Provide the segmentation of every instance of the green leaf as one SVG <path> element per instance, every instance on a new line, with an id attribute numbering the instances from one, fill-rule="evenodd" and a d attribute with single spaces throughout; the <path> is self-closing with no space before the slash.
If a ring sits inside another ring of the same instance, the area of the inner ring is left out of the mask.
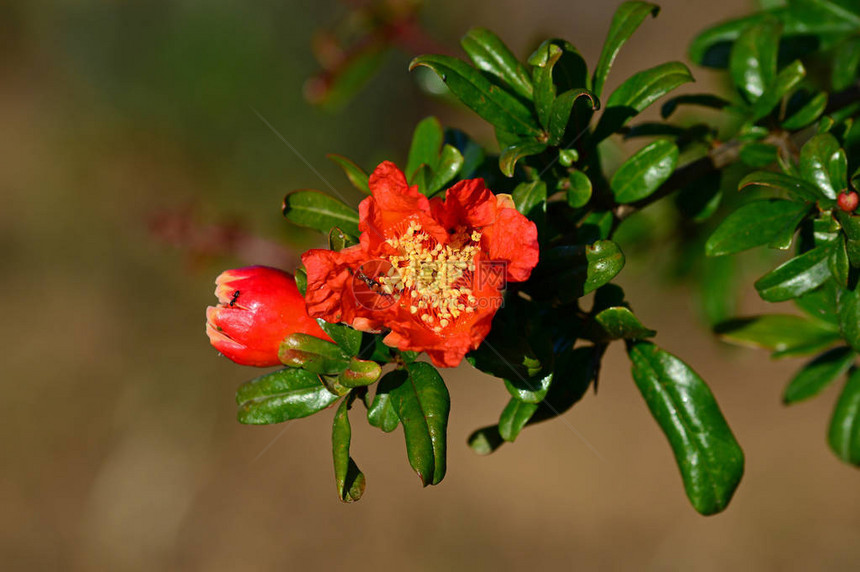
<path id="1" fill-rule="evenodd" d="M 848 88 L 856 81 L 858 70 L 860 66 L 860 37 L 856 36 L 846 40 L 837 46 L 835 50 L 832 62 L 832 79 L 831 81 L 833 90 L 838 92 Z"/>
<path id="2" fill-rule="evenodd" d="M 476 70 L 460 60 L 452 57 L 440 55 L 423 55 L 412 60 L 408 69 L 412 70 L 419 66 L 425 66 L 436 72 L 458 99 L 484 119 L 496 127 L 510 133 L 526 136 L 535 135 L 539 132 L 539 128 L 530 110 L 513 95 L 493 84 Z"/>
<path id="3" fill-rule="evenodd" d="M 692 105 L 716 109 L 722 109 L 730 105 L 728 101 L 718 96 L 710 94 L 684 94 L 670 99 L 663 104 L 661 108 L 661 115 L 664 120 L 672 115 L 679 105 Z"/>
<path id="4" fill-rule="evenodd" d="M 838 175 L 848 169 L 842 169 L 840 163 L 844 163 L 844 153 L 840 154 L 841 149 L 838 142 L 834 136 L 828 133 L 824 133 L 816 136 L 809 140 L 801 149 L 799 165 L 800 173 L 804 179 L 816 185 L 827 198 L 836 199 L 838 192 L 842 190 L 843 186 L 839 186 L 840 181 L 834 181 L 833 175 Z"/>
<path id="5" fill-rule="evenodd" d="M 436 168 L 443 143 L 444 133 L 441 125 L 437 118 L 431 116 L 425 118 L 419 122 L 414 130 L 405 172 L 408 178 L 412 177 L 421 165 L 426 165 L 432 170 Z"/>
<path id="6" fill-rule="evenodd" d="M 327 235 L 333 227 L 337 226 L 353 236 L 359 236 L 358 223 L 358 215 L 356 211 L 342 202 L 319 191 L 303 189 L 294 191 L 286 195 L 283 205 L 283 214 L 291 222 L 300 226 L 314 229 Z"/>
<path id="7" fill-rule="evenodd" d="M 279 356 L 280 361 L 289 367 L 302 368 L 317 374 L 332 375 L 338 374 L 347 368 L 351 357 L 337 345 L 308 334 L 294 333 L 283 340 L 280 345 Z"/>
<path id="8" fill-rule="evenodd" d="M 541 123 L 544 127 L 549 128 L 551 109 L 557 93 L 557 86 L 563 91 L 588 87 L 587 65 L 582 57 L 573 45 L 563 40 L 555 39 L 548 39 L 543 42 L 529 58 L 529 64 L 533 65 L 534 100 L 536 112 Z"/>
<path id="9" fill-rule="evenodd" d="M 856 289 L 853 291 L 841 291 L 838 298 L 839 323 L 841 332 L 846 342 L 856 351 L 860 351 L 860 290 Z"/>
<path id="10" fill-rule="evenodd" d="M 686 364 L 676 357 L 647 342 L 637 342 L 629 346 L 628 351 L 632 364 L 633 378 L 652 414 L 669 440 L 681 473 L 687 495 L 696 510 L 705 515 L 715 514 L 726 508 L 742 476 L 744 468 L 744 455 L 726 422 L 711 392 L 703 380 Z"/>
<path id="11" fill-rule="evenodd" d="M 586 247 L 587 275 L 583 293 L 587 294 L 609 282 L 620 272 L 625 263 L 625 257 L 619 246 L 611 240 L 600 240 Z"/>
<path id="12" fill-rule="evenodd" d="M 320 326 L 347 356 L 354 356 L 358 354 L 361 349 L 362 333 L 344 324 L 332 324 L 320 318 L 316 320 Z"/>
<path id="13" fill-rule="evenodd" d="M 520 401 L 513 397 L 508 403 L 501 414 L 498 426 L 499 433 L 505 441 L 512 442 L 516 439 L 522 429 L 539 407 L 538 403 L 528 403 Z"/>
<path id="14" fill-rule="evenodd" d="M 540 220 L 545 216 L 546 208 L 547 191 L 546 184 L 540 180 L 530 182 L 525 182 L 521 183 L 515 187 L 511 194 L 512 198 L 517 209 L 520 213 L 532 220 Z"/>
<path id="15" fill-rule="evenodd" d="M 724 219 L 706 242 L 705 251 L 707 256 L 721 256 L 735 253 L 773 242 L 789 232 L 793 234 L 796 227 L 807 212 L 809 207 L 802 203 L 778 199 L 752 201 L 743 205 Z"/>
<path id="16" fill-rule="evenodd" d="M 779 104 L 783 97 L 789 93 L 806 75 L 806 70 L 800 61 L 794 61 L 779 72 L 775 80 L 755 102 L 752 106 L 751 112 L 753 121 L 756 121 L 768 115 Z"/>
<path id="17" fill-rule="evenodd" d="M 827 323 L 838 327 L 839 321 L 837 306 L 837 289 L 833 283 L 826 283 L 825 285 L 794 300 L 793 301 L 797 307 L 809 316 Z"/>
<path id="18" fill-rule="evenodd" d="M 842 288 L 848 288 L 850 266 L 845 241 L 841 236 L 834 245 L 828 260 L 828 264 L 830 272 L 837 284 Z"/>
<path id="19" fill-rule="evenodd" d="M 516 377 L 511 380 L 505 378 L 504 383 L 510 395 L 516 400 L 527 403 L 538 403 L 543 400 L 551 386 L 553 375 L 551 371 L 550 373 L 542 376 L 522 377 Z"/>
<path id="20" fill-rule="evenodd" d="M 409 462 L 418 475 L 424 486 L 438 484 L 444 477 L 446 470 L 446 437 L 450 400 L 447 389 L 439 373 L 429 364 L 422 362 L 415 362 L 407 366 L 407 377 L 398 385 L 389 390 L 397 414 L 403 425 Z"/>
<path id="21" fill-rule="evenodd" d="M 594 341 L 608 341 L 624 339 L 634 340 L 647 338 L 655 336 L 656 332 L 645 327 L 633 313 L 627 308 L 622 306 L 606 308 L 597 314 L 594 319 L 602 331 L 602 339 Z"/>
<path id="22" fill-rule="evenodd" d="M 336 484 L 340 500 L 347 503 L 359 500 L 364 492 L 366 481 L 365 477 L 349 454 L 351 439 L 351 428 L 348 416 L 350 401 L 348 397 L 343 399 L 335 414 L 332 432 L 332 447 Z"/>
<path id="23" fill-rule="evenodd" d="M 309 416 L 332 405 L 339 398 L 324 387 L 317 375 L 301 369 L 287 368 L 273 373 L 261 376 L 243 384 L 238 388 L 236 398 L 238 406 L 238 422 L 245 424 L 271 424 Z"/>
<path id="24" fill-rule="evenodd" d="M 828 442 L 831 448 L 838 457 L 848 463 L 860 466 L 860 370 L 855 369 L 851 373 L 839 397 L 831 419 L 828 435 Z"/>
<path id="25" fill-rule="evenodd" d="M 683 84 L 694 80 L 688 69 L 682 62 L 668 62 L 634 74 L 619 86 L 610 96 L 607 102 L 605 111 L 598 122 L 592 137 L 594 142 L 599 142 L 618 130 L 633 117 L 644 110 L 658 99 Z"/>
<path id="26" fill-rule="evenodd" d="M 755 287 L 762 299 L 771 302 L 785 301 L 797 297 L 818 287 L 831 277 L 827 261 L 830 253 L 830 248 L 818 247 L 794 258 L 784 263 L 755 282 Z"/>
<path id="27" fill-rule="evenodd" d="M 367 360 L 363 360 L 356 358 L 352 358 L 349 363 L 348 367 L 338 375 L 337 382 L 348 388 L 353 388 L 367 386 L 377 381 L 382 374 L 380 365 L 373 361 Z"/>
<path id="28" fill-rule="evenodd" d="M 639 201 L 649 196 L 659 188 L 672 174 L 678 161 L 679 153 L 677 145 L 670 141 L 662 139 L 653 142 L 639 150 L 623 163 L 613 176 L 610 182 L 610 186 L 617 202 L 622 204 Z"/>
<path id="29" fill-rule="evenodd" d="M 341 229 L 337 227 L 333 227 L 329 233 L 329 250 L 339 251 L 351 246 L 358 244 L 360 242 L 357 238 L 346 233 Z"/>
<path id="30" fill-rule="evenodd" d="M 766 19 L 748 26 L 737 38 L 732 48 L 729 66 L 730 74 L 735 85 L 749 102 L 756 102 L 773 83 L 777 73 L 777 58 L 781 27 L 780 23 L 776 20 Z"/>
<path id="31" fill-rule="evenodd" d="M 591 198 L 593 190 L 591 181 L 585 173 L 576 169 L 571 170 L 569 178 L 570 186 L 567 191 L 567 204 L 573 208 L 580 208 L 586 205 Z"/>
<path id="32" fill-rule="evenodd" d="M 604 84 L 614 60 L 621 48 L 650 13 L 655 18 L 658 14 L 660 9 L 657 5 L 645 2 L 629 1 L 621 4 L 615 12 L 594 73 L 592 82 L 594 91 L 597 96 L 601 95 Z"/>
<path id="33" fill-rule="evenodd" d="M 516 164 L 522 158 L 542 153 L 547 148 L 547 144 L 538 142 L 534 140 L 523 139 L 514 144 L 509 146 L 503 150 L 499 158 L 499 166 L 502 173 L 508 177 L 513 177 Z"/>
<path id="34" fill-rule="evenodd" d="M 586 89 L 579 88 L 566 91 L 554 99 L 549 112 L 547 129 L 549 133 L 549 140 L 550 144 L 557 145 L 562 142 L 572 113 L 574 109 L 574 105 L 580 97 L 586 97 L 590 102 L 592 111 L 598 110 L 600 106 L 599 101 L 595 95 Z"/>
<path id="35" fill-rule="evenodd" d="M 770 350 L 778 352 L 788 352 L 799 348 L 812 347 L 817 349 L 831 344 L 839 339 L 839 333 L 831 324 L 795 315 L 770 314 L 749 318 L 739 318 L 720 323 L 715 327 L 715 331 L 723 340 L 734 344 Z"/>
<path id="36" fill-rule="evenodd" d="M 588 388 L 593 382 L 596 386 L 601 360 L 605 346 L 581 346 L 575 349 L 564 351 L 556 357 L 553 372 L 554 381 L 545 399 L 539 405 L 538 409 L 529 420 L 528 424 L 533 424 L 556 417 L 566 412 L 583 397 Z"/>
<path id="37" fill-rule="evenodd" d="M 428 191 L 431 195 L 443 189 L 448 183 L 454 179 L 462 167 L 464 159 L 461 153 L 453 145 L 445 144 L 442 149 L 437 165 L 428 184 Z"/>
<path id="38" fill-rule="evenodd" d="M 818 394 L 835 379 L 845 373 L 854 361 L 855 355 L 851 349 L 846 347 L 838 347 L 820 355 L 805 365 L 792 379 L 784 392 L 783 399 L 784 403 L 791 404 L 810 398 Z"/>
<path id="39" fill-rule="evenodd" d="M 775 163 L 778 159 L 778 148 L 774 145 L 768 143 L 754 142 L 750 142 L 743 145 L 739 152 L 739 156 L 742 162 L 747 165 L 754 168 L 762 168 Z"/>
<path id="40" fill-rule="evenodd" d="M 469 30 L 461 40 L 461 45 L 477 68 L 499 78 L 509 86 L 518 94 L 528 99 L 532 99 L 533 93 L 533 87 L 530 75 L 523 64 L 518 60 L 505 44 L 492 32 L 484 28 L 477 27 Z"/>
<path id="41" fill-rule="evenodd" d="M 782 122 L 782 128 L 789 130 L 800 130 L 814 123 L 824 112 L 827 106 L 828 100 L 828 94 L 824 91 L 813 96 L 807 103 L 787 119 Z"/>
<path id="42" fill-rule="evenodd" d="M 480 455 L 489 455 L 499 448 L 505 441 L 500 434 L 498 425 L 492 425 L 474 431 L 469 437 L 467 443 L 470 448 L 476 453 Z"/>
<path id="43" fill-rule="evenodd" d="M 351 184 L 358 190 L 366 194 L 370 194 L 368 183 L 369 177 L 367 173 L 351 160 L 339 154 L 330 153 L 325 156 L 339 166 L 344 172 Z"/>
<path id="44" fill-rule="evenodd" d="M 295 273 L 295 279 L 297 288 L 302 296 L 304 297 L 306 292 L 307 282 L 307 273 L 303 267 L 299 267 Z"/>
<path id="45" fill-rule="evenodd" d="M 820 198 L 824 198 L 818 189 L 814 186 L 801 179 L 777 172 L 767 171 L 756 171 L 743 178 L 738 185 L 738 189 L 742 190 L 749 186 L 754 186 L 777 189 L 786 192 L 794 198 L 809 202 L 814 202 Z"/>
<path id="46" fill-rule="evenodd" d="M 402 370 L 394 370 L 383 376 L 376 388 L 375 394 L 371 404 L 367 412 L 367 418 L 370 425 L 381 429 L 386 433 L 394 431 L 398 426 L 400 421 L 394 406 L 392 398 L 390 394 L 391 389 L 400 385 L 406 381 L 407 375 L 406 371 Z"/>

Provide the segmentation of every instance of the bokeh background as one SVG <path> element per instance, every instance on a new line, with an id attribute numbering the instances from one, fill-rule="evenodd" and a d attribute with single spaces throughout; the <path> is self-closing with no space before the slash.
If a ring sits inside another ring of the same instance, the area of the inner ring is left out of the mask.
<path id="1" fill-rule="evenodd" d="M 345 506 L 336 499 L 330 456 L 330 414 L 270 427 L 244 427 L 235 422 L 234 389 L 256 373 L 217 356 L 204 337 L 204 306 L 213 303 L 213 279 L 221 269 L 255 262 L 293 266 L 297 254 L 320 240 L 287 226 L 279 212 L 284 193 L 299 187 L 334 188 L 358 201 L 325 153 L 341 152 L 368 168 L 385 158 L 403 161 L 413 125 L 427 113 L 488 139 L 489 133 L 466 112 L 426 97 L 405 69 L 411 54 L 392 52 L 373 82 L 337 114 L 313 108 L 302 97 L 303 82 L 318 70 L 310 49 L 313 32 L 337 22 L 349 9 L 335 0 L 261 1 L 124 0 L 14 0 L 0 4 L 0 271 L 2 282 L 0 441 L 0 566 L 6 570 L 455 570 L 565 568 L 740 570 L 855 569 L 860 558 L 860 475 L 830 454 L 824 440 L 835 387 L 819 399 L 787 409 L 780 404 L 781 388 L 799 362 L 770 362 L 763 353 L 726 349 L 699 326 L 688 289 L 648 272 L 664 251 L 626 269 L 620 278 L 633 305 L 663 347 L 684 357 L 708 380 L 747 455 L 747 472 L 730 508 L 720 515 L 703 519 L 688 505 L 670 450 L 631 381 L 626 357 L 615 347 L 607 356 L 598 395 L 590 394 L 562 419 L 532 427 L 489 458 L 475 456 L 464 443 L 471 430 L 494 421 L 507 399 L 503 385 L 464 366 L 446 375 L 452 398 L 448 476 L 440 486 L 423 490 L 407 464 L 400 432 L 385 436 L 353 415 L 353 454 L 369 479 L 365 499 Z M 421 21 L 432 40 L 455 51 L 459 37 L 473 24 L 493 28 L 522 56 L 544 35 L 563 36 L 595 62 L 617 1 L 437 0 L 422 8 Z M 660 18 L 646 22 L 620 55 L 609 88 L 637 69 L 680 57 L 698 29 L 753 9 L 753 0 L 664 0 Z M 716 74 L 694 68 L 700 89 L 716 86 Z M 755 297 L 743 291 L 743 310 L 756 311 Z"/>

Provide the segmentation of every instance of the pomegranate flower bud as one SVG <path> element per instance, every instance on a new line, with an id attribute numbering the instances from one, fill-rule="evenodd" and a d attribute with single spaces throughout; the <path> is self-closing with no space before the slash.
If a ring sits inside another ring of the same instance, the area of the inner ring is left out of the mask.
<path id="1" fill-rule="evenodd" d="M 288 336 L 295 333 L 305 333 L 328 341 L 332 341 L 313 318 L 308 316 L 304 299 L 298 290 L 293 275 L 277 269 L 263 266 L 251 266 L 227 271 L 217 277 L 215 294 L 220 302 L 217 306 L 207 308 L 207 318 L 206 331 L 212 345 L 221 353 L 238 364 L 261 367 L 280 365 L 278 353 L 281 342 Z"/>

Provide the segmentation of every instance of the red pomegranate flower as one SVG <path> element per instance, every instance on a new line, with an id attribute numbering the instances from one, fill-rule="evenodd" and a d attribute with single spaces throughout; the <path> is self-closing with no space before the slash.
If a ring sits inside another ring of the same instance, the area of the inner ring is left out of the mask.
<path id="1" fill-rule="evenodd" d="M 288 336 L 294 333 L 306 333 L 331 342 L 331 339 L 307 313 L 305 304 L 292 275 L 277 269 L 263 266 L 251 266 L 227 271 L 217 277 L 215 294 L 220 302 L 216 307 L 207 307 L 207 318 L 206 331 L 212 345 L 224 355 L 238 364 L 262 367 L 280 365 L 278 354 L 280 344 Z"/>
<path id="2" fill-rule="evenodd" d="M 448 189 L 444 200 L 437 198 L 429 199 L 407 184 L 405 176 L 393 163 L 385 162 L 377 166 L 368 183 L 373 194 L 359 205 L 361 243 L 338 252 L 319 249 L 307 251 L 302 258 L 308 277 L 306 299 L 309 315 L 333 322 L 344 322 L 359 330 L 375 332 L 390 330 L 383 342 L 402 351 L 426 351 L 434 364 L 441 367 L 457 367 L 467 352 L 478 347 L 490 330 L 492 320 L 502 301 L 501 289 L 506 282 L 526 281 L 539 259 L 536 226 L 517 211 L 509 195 L 495 195 L 486 188 L 482 179 L 463 180 Z"/>

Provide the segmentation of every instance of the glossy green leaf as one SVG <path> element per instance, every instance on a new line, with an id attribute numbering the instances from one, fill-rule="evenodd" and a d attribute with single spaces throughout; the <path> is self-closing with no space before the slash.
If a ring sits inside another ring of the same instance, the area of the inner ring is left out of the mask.
<path id="1" fill-rule="evenodd" d="M 332 447 L 336 484 L 340 500 L 347 503 L 357 501 L 362 497 L 365 488 L 366 479 L 350 455 L 349 451 L 351 442 L 351 426 L 348 418 L 349 398 L 344 398 L 335 414 L 332 432 Z"/>
<path id="2" fill-rule="evenodd" d="M 651 412 L 670 442 L 683 479 L 688 498 L 699 513 L 706 515 L 715 514 L 726 508 L 742 476 L 744 468 L 744 455 L 726 422 L 711 392 L 703 380 L 686 364 L 676 357 L 647 342 L 638 342 L 630 345 L 628 352 L 633 365 L 633 377 Z"/>
<path id="3" fill-rule="evenodd" d="M 807 315 L 838 327 L 839 321 L 837 306 L 837 289 L 833 283 L 825 283 L 825 285 L 794 300 L 793 301 L 797 307 Z"/>
<path id="4" fill-rule="evenodd" d="M 297 288 L 302 296 L 304 297 L 306 292 L 307 282 L 307 274 L 304 268 L 302 266 L 296 270 L 294 277 L 296 282 Z"/>
<path id="5" fill-rule="evenodd" d="M 337 381 L 346 388 L 353 388 L 367 386 L 376 382 L 380 377 L 382 373 L 380 365 L 373 361 L 367 360 L 361 360 L 357 358 L 352 358 L 349 363 L 347 368 L 338 375 Z"/>
<path id="6" fill-rule="evenodd" d="M 432 170 L 436 168 L 443 143 L 444 133 L 441 125 L 437 118 L 431 116 L 425 118 L 418 123 L 415 128 L 408 156 L 406 170 L 407 177 L 411 178 L 422 164 L 427 166 Z"/>
<path id="7" fill-rule="evenodd" d="M 529 156 L 540 154 L 547 148 L 547 144 L 532 140 L 528 140 L 524 139 L 504 149 L 499 158 L 499 166 L 502 173 L 508 177 L 513 177 L 516 164 L 519 160 Z"/>
<path id="8" fill-rule="evenodd" d="M 848 463 L 860 466 L 860 370 L 855 369 L 849 376 L 847 382 L 842 391 L 833 412 L 828 433 L 828 442 L 831 448 L 838 457 Z"/>
<path id="9" fill-rule="evenodd" d="M 715 327 L 715 331 L 723 340 L 734 344 L 770 350 L 778 352 L 786 352 L 794 349 L 808 347 L 818 348 L 834 343 L 840 337 L 837 329 L 831 324 L 797 315 L 769 314 L 750 318 L 739 318 L 720 323 Z"/>
<path id="10" fill-rule="evenodd" d="M 510 442 L 514 441 L 520 433 L 522 429 L 539 407 L 537 403 L 528 403 L 520 401 L 516 398 L 512 398 L 501 414 L 498 426 L 499 433 L 504 440 Z"/>
<path id="11" fill-rule="evenodd" d="M 794 61 L 779 72 L 772 84 L 769 85 L 764 92 L 754 103 L 751 108 L 752 120 L 756 121 L 770 114 L 772 110 L 778 106 L 783 97 L 787 95 L 806 75 L 806 71 L 800 61 Z"/>
<path id="12" fill-rule="evenodd" d="M 860 290 L 856 289 L 852 291 L 847 290 L 840 292 L 838 300 L 839 323 L 842 334 L 846 342 L 856 351 L 860 351 Z"/>
<path id="13" fill-rule="evenodd" d="M 607 101 L 605 110 L 598 123 L 592 136 L 594 141 L 598 142 L 620 129 L 630 119 L 645 109 L 661 97 L 683 84 L 694 80 L 688 68 L 680 62 L 668 62 L 634 74 L 619 86 L 610 96 Z"/>
<path id="14" fill-rule="evenodd" d="M 527 403 L 538 403 L 543 400 L 551 386 L 553 376 L 551 371 L 550 373 L 542 376 L 538 375 L 530 377 L 515 377 L 511 380 L 505 379 L 504 384 L 510 395 L 516 400 Z"/>
<path id="15" fill-rule="evenodd" d="M 523 64 L 519 61 L 504 43 L 492 32 L 484 28 L 477 27 L 469 30 L 461 40 L 461 45 L 476 67 L 481 70 L 495 76 L 503 81 L 517 93 L 527 99 L 531 99 L 533 95 L 533 87 L 530 75 Z"/>
<path id="16" fill-rule="evenodd" d="M 405 383 L 408 374 L 403 370 L 394 370 L 384 375 L 377 386 L 375 394 L 367 412 L 367 418 L 370 425 L 381 429 L 385 432 L 391 432 L 396 429 L 400 421 L 390 393 L 391 389 Z"/>
<path id="17" fill-rule="evenodd" d="M 369 177 L 367 173 L 351 160 L 341 155 L 331 153 L 326 156 L 343 170 L 348 179 L 353 186 L 360 191 L 366 194 L 370 194 L 368 183 Z"/>
<path id="18" fill-rule="evenodd" d="M 737 38 L 732 48 L 729 65 L 730 74 L 735 85 L 745 97 L 747 101 L 756 102 L 774 82 L 777 74 L 777 58 L 781 26 L 777 20 L 766 19 L 748 26 Z"/>
<path id="19" fill-rule="evenodd" d="M 362 333 L 344 324 L 333 324 L 319 318 L 316 321 L 320 326 L 347 356 L 354 356 L 358 354 L 361 349 Z"/>
<path id="20" fill-rule="evenodd" d="M 774 145 L 768 143 L 754 142 L 750 142 L 743 145 L 739 152 L 739 157 L 742 162 L 747 165 L 754 168 L 762 168 L 775 163 L 778 159 L 778 148 Z"/>
<path id="21" fill-rule="evenodd" d="M 332 375 L 338 374 L 348 367 L 351 356 L 337 345 L 308 334 L 295 333 L 284 339 L 280 346 L 279 355 L 281 362 L 290 367 L 301 368 L 317 374 Z"/>
<path id="22" fill-rule="evenodd" d="M 680 105 L 691 105 L 715 109 L 722 109 L 730 105 L 728 101 L 718 96 L 710 94 L 684 94 L 670 99 L 663 104 L 661 108 L 661 115 L 664 120 L 670 117 Z"/>
<path id="23" fill-rule="evenodd" d="M 554 365 L 553 376 L 554 381 L 545 399 L 540 403 L 539 407 L 529 420 L 528 425 L 554 418 L 565 413 L 583 397 L 588 388 L 593 382 L 596 386 L 601 360 L 605 346 L 580 346 L 575 349 L 565 351 L 556 357 Z"/>
<path id="24" fill-rule="evenodd" d="M 544 217 L 546 210 L 547 190 L 546 185 L 543 181 L 539 180 L 538 181 L 526 182 L 521 183 L 512 191 L 511 196 L 518 211 L 527 217 L 532 220 L 538 220 Z"/>
<path id="25" fill-rule="evenodd" d="M 530 110 L 513 95 L 492 83 L 477 70 L 458 59 L 442 55 L 424 55 L 411 60 L 410 70 L 420 66 L 425 66 L 436 72 L 458 99 L 484 119 L 496 127 L 510 133 L 527 136 L 538 134 L 539 128 Z"/>
<path id="26" fill-rule="evenodd" d="M 847 89 L 856 81 L 860 64 L 860 36 L 854 36 L 846 40 L 836 47 L 832 63 L 832 76 L 831 83 L 834 91 L 841 91 Z"/>
<path id="27" fill-rule="evenodd" d="M 621 306 L 616 307 L 611 307 L 601 311 L 593 318 L 600 328 L 603 339 L 595 341 L 610 341 L 614 340 L 627 339 L 631 340 L 649 338 L 655 336 L 656 332 L 645 327 L 633 313 L 628 308 Z"/>
<path id="28" fill-rule="evenodd" d="M 845 373 L 854 361 L 855 355 L 851 349 L 846 347 L 838 347 L 820 355 L 805 365 L 792 379 L 787 386 L 783 396 L 783 401 L 787 404 L 795 403 L 815 396 L 838 377 Z"/>
<path id="29" fill-rule="evenodd" d="M 428 183 L 428 191 L 431 195 L 441 190 L 456 177 L 463 165 L 464 159 L 462 155 L 456 148 L 446 143 L 443 147 L 436 166 L 432 176 Z"/>
<path id="30" fill-rule="evenodd" d="M 444 382 L 438 372 L 429 363 L 415 362 L 407 366 L 407 377 L 398 385 L 389 390 L 397 414 L 403 425 L 409 462 L 418 475 L 424 485 L 437 484 L 443 479 L 446 471 L 446 447 L 448 415 L 450 408 L 450 398 Z"/>
<path id="31" fill-rule="evenodd" d="M 591 198 L 593 190 L 590 178 L 583 172 L 574 168 L 570 173 L 569 178 L 570 186 L 567 191 L 567 204 L 573 208 L 580 208 L 586 205 Z"/>
<path id="32" fill-rule="evenodd" d="M 755 282 L 755 287 L 762 299 L 771 302 L 785 301 L 797 297 L 818 287 L 831 277 L 827 260 L 831 250 L 823 247 L 818 247 L 794 258 L 784 263 Z"/>
<path id="33" fill-rule="evenodd" d="M 815 122 L 824 112 L 827 106 L 828 100 L 828 94 L 824 91 L 813 96 L 806 104 L 784 121 L 782 123 L 782 128 L 790 130 L 799 130 L 808 126 Z"/>
<path id="34" fill-rule="evenodd" d="M 841 288 L 848 288 L 850 266 L 846 246 L 845 240 L 837 239 L 837 241 L 833 246 L 828 262 L 829 270 L 835 281 Z"/>
<path id="35" fill-rule="evenodd" d="M 819 199 L 824 197 L 817 187 L 801 179 L 777 172 L 769 171 L 757 171 L 748 175 L 741 180 L 738 186 L 740 191 L 750 186 L 778 189 L 787 193 L 794 198 L 809 202 L 814 202 Z"/>
<path id="36" fill-rule="evenodd" d="M 359 239 L 346 233 L 341 229 L 337 227 L 333 227 L 329 233 L 329 250 L 339 251 L 359 243 Z"/>
<path id="37" fill-rule="evenodd" d="M 470 435 L 467 441 L 468 446 L 476 453 L 480 455 L 489 455 L 499 448 L 505 441 L 500 434 L 498 425 L 494 425 L 482 428 L 475 431 Z"/>
<path id="38" fill-rule="evenodd" d="M 622 204 L 634 202 L 644 199 L 657 190 L 672 174 L 678 161 L 679 153 L 677 145 L 670 141 L 662 139 L 653 142 L 639 150 L 622 164 L 611 179 L 610 186 L 617 202 Z"/>
<path id="39" fill-rule="evenodd" d="M 536 112 L 541 123 L 544 127 L 549 127 L 551 110 L 559 89 L 565 91 L 573 89 L 588 88 L 587 64 L 574 46 L 564 40 L 554 39 L 548 39 L 541 44 L 529 59 L 529 64 L 533 65 L 534 100 Z"/>
<path id="40" fill-rule="evenodd" d="M 587 276 L 584 287 L 584 293 L 588 294 L 612 280 L 623 268 L 625 261 L 624 255 L 620 248 L 615 242 L 608 240 L 600 240 L 586 247 L 587 271 Z"/>
<path id="41" fill-rule="evenodd" d="M 580 88 L 569 90 L 556 97 L 553 101 L 549 112 L 548 125 L 549 140 L 550 144 L 557 145 L 563 141 L 570 118 L 571 114 L 574 110 L 574 105 L 579 98 L 584 97 L 589 100 L 592 112 L 600 108 L 600 104 L 596 96 L 588 90 Z"/>
<path id="42" fill-rule="evenodd" d="M 621 4 L 615 12 L 594 73 L 592 82 L 594 92 L 598 97 L 601 95 L 604 84 L 614 60 L 621 48 L 641 24 L 649 14 L 656 17 L 660 9 L 657 5 L 645 2 L 629 1 Z"/>
<path id="43" fill-rule="evenodd" d="M 257 378 L 243 384 L 238 388 L 236 398 L 238 406 L 238 422 L 245 424 L 271 424 L 309 416 L 332 405 L 339 398 L 324 387 L 317 375 L 301 369 L 287 368 Z"/>
<path id="44" fill-rule="evenodd" d="M 353 209 L 342 202 L 319 191 L 304 189 L 294 191 L 286 195 L 283 205 L 283 214 L 292 223 L 319 231 L 327 235 L 333 227 L 337 227 L 354 236 L 358 236 L 358 213 Z"/>
<path id="45" fill-rule="evenodd" d="M 720 256 L 737 253 L 755 247 L 771 243 L 787 233 L 792 233 L 808 210 L 808 206 L 802 203 L 778 199 L 754 201 L 744 204 L 724 219 L 706 242 L 705 251 L 708 256 Z"/>
<path id="46" fill-rule="evenodd" d="M 809 140 L 801 149 L 799 166 L 800 172 L 804 179 L 816 185 L 827 198 L 835 199 L 838 192 L 842 190 L 845 186 L 839 186 L 840 181 L 834 181 L 834 175 L 838 176 L 848 170 L 841 165 L 844 161 L 844 153 L 842 153 L 838 142 L 834 136 L 828 133 L 824 133 L 816 136 Z"/>

